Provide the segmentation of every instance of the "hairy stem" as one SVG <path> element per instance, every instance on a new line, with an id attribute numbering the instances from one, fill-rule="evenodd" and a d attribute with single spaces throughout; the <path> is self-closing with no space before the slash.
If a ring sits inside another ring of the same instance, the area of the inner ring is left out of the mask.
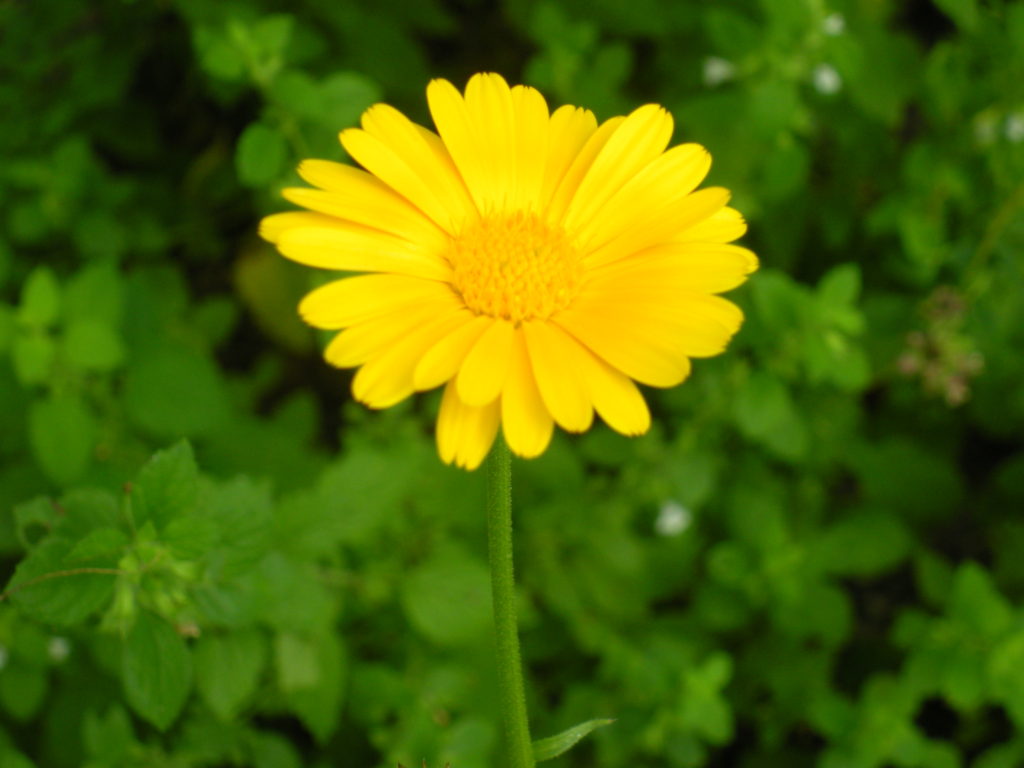
<path id="1" fill-rule="evenodd" d="M 511 505 L 511 456 L 507 446 L 499 436 L 487 461 L 487 502 L 488 535 L 499 688 L 503 725 L 506 741 L 507 761 L 510 768 L 535 768 L 526 707 L 517 622 L 514 574 Z"/>

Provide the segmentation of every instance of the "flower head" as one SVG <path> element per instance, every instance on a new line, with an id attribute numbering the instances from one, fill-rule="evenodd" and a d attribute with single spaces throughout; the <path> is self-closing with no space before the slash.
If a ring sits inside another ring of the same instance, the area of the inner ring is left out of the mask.
<path id="1" fill-rule="evenodd" d="M 314 327 L 340 331 L 324 351 L 327 361 L 340 367 L 359 367 L 353 381 L 353 396 L 370 407 L 386 408 L 419 391 L 445 386 L 436 433 L 441 459 L 471 469 L 484 459 L 500 427 L 512 451 L 525 458 L 541 454 L 549 443 L 555 423 L 571 433 L 589 429 L 595 412 L 620 434 L 637 435 L 647 431 L 651 417 L 635 382 L 657 387 L 675 386 L 690 374 L 690 358 L 720 354 L 743 320 L 739 308 L 716 295 L 742 283 L 758 264 L 751 251 L 728 243 L 745 232 L 743 217 L 726 205 L 730 194 L 720 187 L 695 191 L 711 165 L 707 151 L 693 143 L 667 149 L 674 123 L 666 110 L 652 104 L 599 124 L 590 111 L 566 105 L 551 113 L 538 90 L 509 85 L 497 74 L 479 74 L 471 78 L 463 95 L 446 80 L 432 80 L 426 92 L 437 133 L 414 123 L 389 105 L 378 104 L 365 111 L 360 127 L 341 132 L 341 144 L 362 168 L 319 160 L 303 161 L 298 172 L 313 188 L 287 189 L 284 197 L 308 210 L 267 216 L 260 231 L 284 256 L 310 266 L 366 274 L 344 277 L 314 290 L 300 303 L 300 314 Z"/>

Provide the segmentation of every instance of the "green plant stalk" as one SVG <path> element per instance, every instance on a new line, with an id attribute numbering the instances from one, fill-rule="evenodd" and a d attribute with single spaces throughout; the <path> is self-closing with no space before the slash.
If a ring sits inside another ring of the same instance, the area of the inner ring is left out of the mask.
<path id="1" fill-rule="evenodd" d="M 511 459 L 509 448 L 500 436 L 496 441 L 487 462 L 487 503 L 488 537 L 498 676 L 503 728 L 505 733 L 508 765 L 512 768 L 534 768 L 535 763 L 529 729 L 517 625 L 515 583 L 514 578 L 511 503 Z"/>

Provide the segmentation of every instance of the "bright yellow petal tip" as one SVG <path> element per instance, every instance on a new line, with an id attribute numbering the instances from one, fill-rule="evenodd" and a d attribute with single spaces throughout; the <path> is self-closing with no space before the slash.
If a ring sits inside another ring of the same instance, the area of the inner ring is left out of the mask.
<path id="1" fill-rule="evenodd" d="M 743 283 L 759 264 L 751 250 L 731 244 L 747 227 L 722 188 L 697 189 L 710 169 L 711 157 L 699 144 L 684 144 L 668 149 L 674 120 L 661 106 L 649 104 L 599 125 L 590 111 L 565 105 L 551 113 L 541 93 L 527 86 L 511 86 L 497 73 L 474 74 L 463 93 L 446 80 L 432 80 L 426 96 L 436 132 L 416 124 L 391 107 L 380 103 L 365 112 L 360 127 L 341 132 L 341 142 L 361 168 L 319 160 L 303 161 L 298 172 L 313 188 L 286 189 L 285 197 L 306 210 L 270 215 L 261 222 L 260 234 L 290 259 L 315 267 L 366 274 L 333 281 L 307 295 L 299 307 L 302 318 L 315 327 L 340 331 L 324 352 L 330 364 L 359 368 L 353 381 L 354 397 L 371 407 L 386 408 L 415 392 L 445 386 L 435 435 L 442 460 L 470 470 L 482 464 L 500 429 L 512 451 L 525 459 L 544 453 L 556 424 L 571 433 L 589 430 L 595 414 L 625 436 L 645 433 L 651 416 L 637 384 L 672 387 L 690 375 L 692 358 L 720 354 L 743 322 L 740 309 L 718 295 Z"/>

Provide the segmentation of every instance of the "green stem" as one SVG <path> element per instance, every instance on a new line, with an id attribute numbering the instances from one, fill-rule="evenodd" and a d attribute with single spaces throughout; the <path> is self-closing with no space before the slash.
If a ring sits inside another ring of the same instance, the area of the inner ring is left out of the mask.
<path id="1" fill-rule="evenodd" d="M 496 441 L 487 462 L 487 501 L 488 535 L 499 689 L 509 768 L 534 768 L 535 764 L 529 730 L 517 626 L 515 584 L 514 580 L 511 502 L 511 459 L 509 449 L 500 436 Z"/>

